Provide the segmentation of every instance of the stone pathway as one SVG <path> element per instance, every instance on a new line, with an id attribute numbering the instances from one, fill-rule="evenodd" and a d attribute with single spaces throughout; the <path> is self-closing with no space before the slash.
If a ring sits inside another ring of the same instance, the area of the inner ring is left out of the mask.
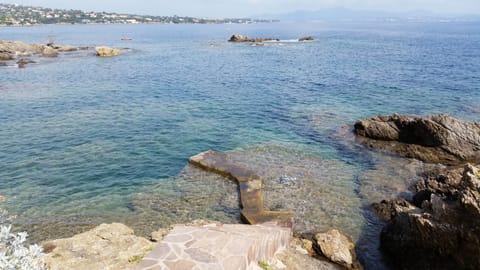
<path id="1" fill-rule="evenodd" d="M 212 150 L 208 150 L 197 155 L 193 156 L 189 159 L 190 163 L 206 170 L 211 171 L 236 180 L 240 187 L 240 199 L 242 208 L 241 215 L 244 220 L 250 224 L 260 224 L 265 222 L 274 221 L 283 226 L 289 227 L 293 227 L 293 221 L 294 213 L 286 211 L 269 211 L 263 208 L 263 204 L 262 181 L 258 175 L 253 171 L 230 162 L 226 153 L 217 152 Z"/>
<path id="2" fill-rule="evenodd" d="M 175 226 L 171 232 L 164 238 L 156 248 L 146 255 L 142 261 L 136 266 L 134 270 L 158 270 L 162 269 L 183 270 L 228 270 L 261 269 L 258 265 L 258 261 L 267 261 L 272 258 L 276 252 L 284 249 L 289 245 L 292 232 L 290 228 L 283 227 L 273 223 L 268 223 L 260 225 L 226 224 L 224 225 L 210 224 L 199 227 L 191 226 Z"/>

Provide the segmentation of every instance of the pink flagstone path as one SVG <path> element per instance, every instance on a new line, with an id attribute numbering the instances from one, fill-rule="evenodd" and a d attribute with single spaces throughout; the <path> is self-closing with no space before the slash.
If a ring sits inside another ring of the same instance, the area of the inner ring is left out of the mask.
<path id="1" fill-rule="evenodd" d="M 171 232 L 149 253 L 145 257 L 134 269 L 139 270 L 156 270 L 160 269 L 183 270 L 226 270 L 261 269 L 257 263 L 261 261 L 267 261 L 273 257 L 275 253 L 287 247 L 290 242 L 292 233 L 291 228 L 282 227 L 272 223 L 257 225 L 229 224 L 220 225 L 210 224 L 198 227 L 194 226 L 175 226 Z"/>

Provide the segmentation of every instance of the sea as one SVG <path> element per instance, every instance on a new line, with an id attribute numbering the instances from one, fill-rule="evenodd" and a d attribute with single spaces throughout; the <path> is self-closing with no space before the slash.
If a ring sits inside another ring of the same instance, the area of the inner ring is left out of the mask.
<path id="1" fill-rule="evenodd" d="M 264 180 L 264 199 L 266 208 L 288 210 L 296 212 L 295 234 L 307 237 L 319 231 L 336 228 L 350 235 L 357 245 L 357 253 L 367 269 L 389 269 L 388 264 L 379 250 L 379 237 L 383 222 L 376 217 L 370 205 L 383 199 L 412 196 L 408 188 L 423 170 L 436 165 L 377 152 L 358 144 L 351 128 L 356 120 L 383 114 L 423 115 L 445 113 L 467 121 L 480 121 L 480 23 L 470 22 L 280 22 L 259 24 L 184 25 L 147 24 L 133 25 L 64 25 L 0 28 L 0 40 L 18 40 L 26 42 L 67 44 L 92 47 L 102 45 L 124 49 L 125 53 L 117 57 L 101 58 L 95 56 L 93 50 L 65 53 L 56 58 L 33 58 L 37 62 L 20 69 L 12 64 L 0 68 L 0 194 L 6 198 L 0 207 L 16 218 L 12 221 L 17 230 L 26 230 L 32 242 L 71 236 L 101 223 L 122 222 L 135 229 L 137 234 L 145 236 L 161 227 L 202 219 L 241 223 L 237 184 L 232 180 L 189 166 L 188 157 L 210 149 L 227 152 L 233 162 L 255 170 Z M 226 42 L 232 34 L 277 38 L 281 41 L 249 44 Z M 314 36 L 314 42 L 297 42 L 296 38 Z"/>

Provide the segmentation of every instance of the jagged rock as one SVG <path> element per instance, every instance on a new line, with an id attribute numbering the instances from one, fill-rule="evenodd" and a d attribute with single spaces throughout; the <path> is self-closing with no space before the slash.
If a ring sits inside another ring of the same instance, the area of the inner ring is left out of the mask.
<path id="1" fill-rule="evenodd" d="M 399 115 L 395 115 L 388 116 L 377 116 L 370 119 L 362 120 L 356 122 L 354 127 L 359 141 L 364 143 L 370 147 L 394 152 L 406 157 L 416 158 L 427 162 L 451 164 L 457 164 L 463 162 L 480 162 L 480 123 L 474 123 L 465 122 L 447 115 L 434 115 L 422 117 Z"/>
<path id="2" fill-rule="evenodd" d="M 54 240 L 43 243 L 44 250 L 47 252 L 45 259 L 48 269 L 55 270 L 68 269 L 72 270 L 95 269 L 129 269 L 135 266 L 134 262 L 140 259 L 131 259 L 143 257 L 153 246 L 151 242 L 144 238 L 135 236 L 133 230 L 122 224 L 116 223 L 111 224 L 103 224 L 89 231 L 74 236 L 70 238 Z"/>
<path id="3" fill-rule="evenodd" d="M 309 41 L 313 41 L 314 39 L 314 38 L 310 36 L 306 36 L 306 37 L 299 38 L 298 41 L 300 42 Z"/>
<path id="4" fill-rule="evenodd" d="M 463 174 L 458 174 L 458 168 L 444 169 L 434 172 L 427 173 L 415 186 L 416 192 L 428 191 L 422 195 L 422 199 L 415 203 L 422 208 L 400 207 L 396 206 L 396 214 L 383 229 L 381 235 L 381 247 L 399 269 L 480 269 L 480 182 L 478 169 L 468 163 L 463 170 Z"/>
<path id="5" fill-rule="evenodd" d="M 103 57 L 116 56 L 124 52 L 121 50 L 108 47 L 104 46 L 99 46 L 101 47 L 96 47 L 95 50 L 97 54 L 97 56 Z"/>
<path id="6" fill-rule="evenodd" d="M 398 214 L 396 213 L 412 210 L 416 208 L 409 203 L 409 202 L 404 199 L 395 199 L 393 200 L 383 200 L 379 203 L 373 203 L 372 206 L 377 214 L 379 216 L 383 219 L 387 221 L 391 220 L 393 218 Z"/>
<path id="7" fill-rule="evenodd" d="M 316 234 L 314 238 L 315 242 L 323 255 L 328 259 L 333 262 L 348 268 L 349 269 L 362 269 L 361 265 L 360 265 L 356 259 L 355 246 L 352 240 L 347 236 L 334 229 L 332 229 L 326 232 Z"/>
<path id="8" fill-rule="evenodd" d="M 7 200 L 5 196 L 1 195 L 0 196 L 0 203 L 3 202 L 5 202 Z"/>
<path id="9" fill-rule="evenodd" d="M 229 42 L 257 42 L 274 41 L 278 41 L 278 39 L 268 38 L 252 38 L 245 36 L 237 34 L 235 34 L 230 37 Z"/>

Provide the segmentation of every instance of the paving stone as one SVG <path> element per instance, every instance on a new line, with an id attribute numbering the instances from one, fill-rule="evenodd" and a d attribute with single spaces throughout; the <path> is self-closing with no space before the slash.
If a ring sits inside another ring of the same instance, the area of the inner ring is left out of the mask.
<path id="1" fill-rule="evenodd" d="M 201 262 L 210 263 L 218 262 L 217 258 L 206 251 L 203 250 L 198 248 L 190 248 L 185 250 L 185 253 L 189 255 L 193 260 Z"/>
<path id="2" fill-rule="evenodd" d="M 144 261 L 137 265 L 136 270 L 150 270 L 149 266 L 158 267 L 162 269 L 176 270 L 189 269 L 222 270 L 239 269 L 258 269 L 256 263 L 260 260 L 267 259 L 273 257 L 276 252 L 286 247 L 290 243 L 291 229 L 277 226 L 268 223 L 264 225 L 243 225 L 239 224 L 231 225 L 221 225 L 185 228 L 182 228 L 182 234 L 178 234 L 173 235 L 177 238 L 185 239 L 190 238 L 191 240 L 187 242 L 166 242 L 171 235 L 167 235 L 163 241 L 152 251 L 146 255 Z M 188 236 L 183 238 L 179 236 Z"/>
<path id="3" fill-rule="evenodd" d="M 180 270 L 192 270 L 196 264 L 195 263 L 195 262 L 187 260 L 178 260 L 174 261 L 165 261 L 164 263 L 169 269 Z"/>
<path id="4" fill-rule="evenodd" d="M 157 264 L 158 264 L 158 260 L 148 259 L 144 259 L 138 264 L 137 264 L 135 269 L 147 269 Z"/>
<path id="5" fill-rule="evenodd" d="M 164 243 L 162 243 L 158 245 L 144 258 L 151 258 L 162 259 L 166 257 L 171 251 L 170 247 L 166 244 Z"/>
<path id="6" fill-rule="evenodd" d="M 222 264 L 224 269 L 246 269 L 247 267 L 247 262 L 245 257 L 241 256 L 231 256 L 225 259 L 224 259 Z"/>

